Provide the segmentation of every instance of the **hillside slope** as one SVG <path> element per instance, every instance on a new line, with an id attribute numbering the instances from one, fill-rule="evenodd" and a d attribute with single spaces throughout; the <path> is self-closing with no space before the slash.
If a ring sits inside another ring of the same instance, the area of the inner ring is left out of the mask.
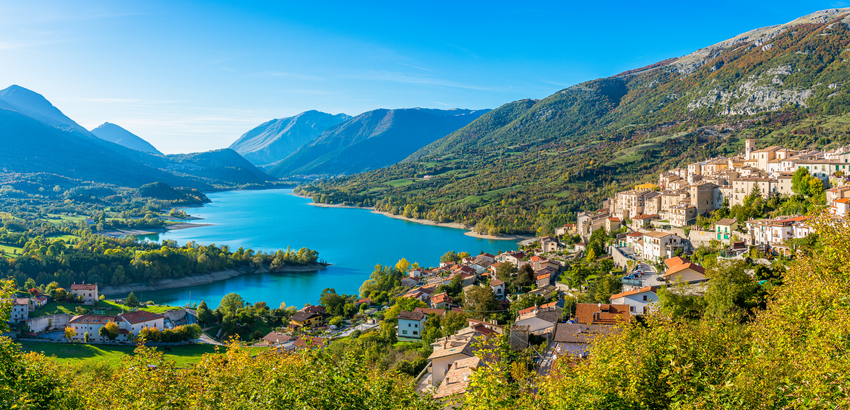
<path id="1" fill-rule="evenodd" d="M 281 162 L 270 169 L 269 173 L 280 177 L 290 175 L 334 175 L 349 174 L 387 166 L 402 160 L 418 149 L 473 121 L 488 111 L 486 110 L 443 110 L 414 108 L 412 109 L 382 109 L 370 111 L 352 118 L 325 131 L 316 139 L 300 148 Z"/>
<path id="2" fill-rule="evenodd" d="M 0 92 L 0 141 L 3 147 L 0 157 L 0 168 L 6 173 L 24 174 L 45 173 L 81 180 L 108 183 L 131 187 L 138 187 L 147 183 L 161 181 L 176 187 L 188 187 L 200 189 L 229 188 L 247 184 L 262 184 L 273 179 L 248 162 L 234 151 L 227 149 L 201 153 L 166 156 L 154 155 L 98 138 L 69 118 L 39 94 L 18 86 L 12 86 Z"/>
<path id="3" fill-rule="evenodd" d="M 489 232 L 534 232 L 537 228 L 575 219 L 575 211 L 598 208 L 603 198 L 639 180 L 649 180 L 661 170 L 741 149 L 743 138 L 756 137 L 760 147 L 770 141 L 791 145 L 823 148 L 847 141 L 844 113 L 850 106 L 850 66 L 846 49 L 850 48 L 850 9 L 824 10 L 786 24 L 754 30 L 688 55 L 569 87 L 539 101 L 524 100 L 505 105 L 411 155 L 406 162 L 384 169 L 333 181 L 323 181 L 300 189 L 318 200 L 370 205 L 395 213 L 405 212 L 434 220 L 467 222 Z M 409 184 L 388 183 L 408 178 Z"/>
<path id="4" fill-rule="evenodd" d="M 115 124 L 107 122 L 89 131 L 94 135 L 100 139 L 118 144 L 122 146 L 151 154 L 162 155 L 152 144 L 123 128 Z"/>
<path id="5" fill-rule="evenodd" d="M 282 160 L 291 154 L 300 147 L 316 138 L 329 128 L 351 118 L 345 114 L 332 115 L 327 113 L 311 110 L 292 117 L 271 120 L 258 126 L 244 134 L 229 147 L 257 166 L 265 166 Z"/>

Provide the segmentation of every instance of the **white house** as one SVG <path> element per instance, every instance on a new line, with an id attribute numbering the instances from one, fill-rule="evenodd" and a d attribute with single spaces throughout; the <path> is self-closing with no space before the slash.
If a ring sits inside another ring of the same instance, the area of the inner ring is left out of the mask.
<path id="1" fill-rule="evenodd" d="M 97 284 L 72 284 L 70 288 L 70 293 L 78 297 L 82 298 L 84 304 L 91 305 L 96 304 L 99 299 L 98 288 Z"/>
<path id="2" fill-rule="evenodd" d="M 28 298 L 16 298 L 12 301 L 13 303 L 9 323 L 19 323 L 28 319 L 29 317 L 30 306 L 30 302 Z"/>
<path id="3" fill-rule="evenodd" d="M 137 335 L 139 331 L 146 327 L 153 328 L 164 329 L 164 316 L 149 312 L 138 310 L 131 312 L 125 313 L 118 315 L 119 323 L 119 327 L 123 329 L 127 329 L 133 336 Z"/>
<path id="4" fill-rule="evenodd" d="M 431 383 L 434 387 L 441 383 L 450 369 L 451 365 L 457 361 L 475 356 L 473 344 L 474 338 L 474 334 L 467 334 L 463 335 L 453 335 L 439 340 L 431 344 L 433 348 L 433 352 L 428 358 L 431 362 L 431 370 L 432 374 Z"/>
<path id="5" fill-rule="evenodd" d="M 488 283 L 492 289 L 494 294 L 498 297 L 505 297 L 505 282 L 499 279 L 495 278 Z"/>
<path id="6" fill-rule="evenodd" d="M 629 307 L 630 314 L 635 315 L 642 315 L 647 313 L 649 305 L 658 301 L 658 297 L 656 293 L 656 288 L 652 287 L 646 287 L 611 295 L 610 302 L 611 304 L 628 305 Z"/>
<path id="7" fill-rule="evenodd" d="M 830 212 L 835 216 L 844 217 L 850 209 L 850 198 L 843 198 L 837 199 L 833 202 Z"/>
<path id="8" fill-rule="evenodd" d="M 643 260 L 658 261 L 672 257 L 676 248 L 683 247 L 683 238 L 669 232 L 657 231 L 654 231 L 643 234 L 644 243 L 642 251 L 643 251 Z"/>
<path id="9" fill-rule="evenodd" d="M 425 313 L 416 311 L 411 312 L 409 311 L 401 311 L 398 316 L 398 337 L 421 339 L 427 315 Z"/>
<path id="10" fill-rule="evenodd" d="M 85 333 L 89 332 L 89 341 L 100 342 L 107 340 L 99 335 L 100 328 L 111 322 L 115 322 L 119 329 L 119 337 L 115 340 L 122 341 L 131 340 L 136 337 L 143 328 L 156 328 L 160 330 L 164 330 L 164 316 L 140 310 L 121 314 L 116 316 L 106 315 L 81 315 L 75 316 L 68 322 L 68 326 L 72 327 L 76 332 L 76 336 L 74 340 L 80 341 L 84 340 Z"/>

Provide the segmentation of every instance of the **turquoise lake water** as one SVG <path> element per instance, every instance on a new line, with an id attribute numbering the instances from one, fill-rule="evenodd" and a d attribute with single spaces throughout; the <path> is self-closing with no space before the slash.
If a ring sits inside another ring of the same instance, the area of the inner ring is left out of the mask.
<path id="1" fill-rule="evenodd" d="M 417 262 L 423 266 L 437 266 L 441 255 L 450 250 L 477 254 L 482 251 L 492 253 L 516 248 L 515 241 L 479 239 L 464 235 L 464 230 L 419 224 L 375 214 L 365 209 L 319 207 L 310 205 L 311 199 L 294 196 L 290 190 L 231 191 L 208 194 L 212 202 L 200 208 L 186 209 L 189 214 L 205 219 L 197 222 L 213 225 L 172 231 L 148 238 L 152 240 L 174 239 L 182 245 L 191 240 L 205 244 L 227 244 L 234 250 L 241 247 L 272 252 L 289 246 L 296 250 L 302 247 L 318 250 L 320 258 L 334 265 L 318 272 L 247 275 L 202 286 L 136 293 L 139 299 L 182 306 L 191 300 L 194 304 L 204 299 L 211 307 L 216 307 L 223 296 L 231 292 L 239 293 L 248 302 L 266 301 L 273 308 L 284 302 L 289 306 L 301 307 L 306 303 L 316 303 L 322 290 L 329 287 L 340 293 L 354 294 L 373 271 L 376 264 L 393 265 L 404 256 L 410 263 Z"/>

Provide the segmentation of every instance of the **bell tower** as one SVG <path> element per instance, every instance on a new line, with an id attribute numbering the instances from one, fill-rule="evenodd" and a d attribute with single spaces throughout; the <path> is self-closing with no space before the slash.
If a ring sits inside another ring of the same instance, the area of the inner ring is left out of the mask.
<path id="1" fill-rule="evenodd" d="M 755 141 L 754 139 L 747 139 L 745 143 L 745 159 L 748 160 L 752 158 L 750 156 L 754 149 L 754 145 Z"/>

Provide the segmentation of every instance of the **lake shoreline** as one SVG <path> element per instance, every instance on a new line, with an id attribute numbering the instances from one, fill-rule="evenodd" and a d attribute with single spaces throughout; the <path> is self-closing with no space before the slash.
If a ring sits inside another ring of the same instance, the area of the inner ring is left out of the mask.
<path id="1" fill-rule="evenodd" d="M 108 286 L 100 289 L 101 293 L 107 295 L 116 295 L 127 294 L 134 292 L 154 291 L 203 285 L 226 280 L 248 274 L 261 274 L 272 273 L 265 267 L 256 270 L 244 268 L 230 269 L 204 274 L 172 279 L 163 279 L 156 281 L 152 284 L 138 283 L 112 286 Z M 300 266 L 288 266 L 273 273 L 283 273 L 312 272 L 326 269 L 330 264 L 315 263 L 315 264 Z"/>
<path id="2" fill-rule="evenodd" d="M 334 204 L 327 204 L 310 202 L 309 205 L 318 207 L 331 208 L 348 208 L 368 210 L 372 213 L 392 218 L 425 225 L 444 227 L 455 229 L 465 230 L 464 235 L 480 239 L 514 241 L 521 241 L 534 238 L 533 236 L 519 235 L 500 235 L 498 236 L 476 233 L 471 226 L 457 222 L 437 222 L 426 219 L 421 219 L 406 217 L 399 215 L 395 215 L 391 213 L 377 210 L 373 207 L 364 207 L 348 205 Z M 290 193 L 295 196 L 312 200 L 312 198 L 307 196 L 297 194 L 294 192 Z"/>

